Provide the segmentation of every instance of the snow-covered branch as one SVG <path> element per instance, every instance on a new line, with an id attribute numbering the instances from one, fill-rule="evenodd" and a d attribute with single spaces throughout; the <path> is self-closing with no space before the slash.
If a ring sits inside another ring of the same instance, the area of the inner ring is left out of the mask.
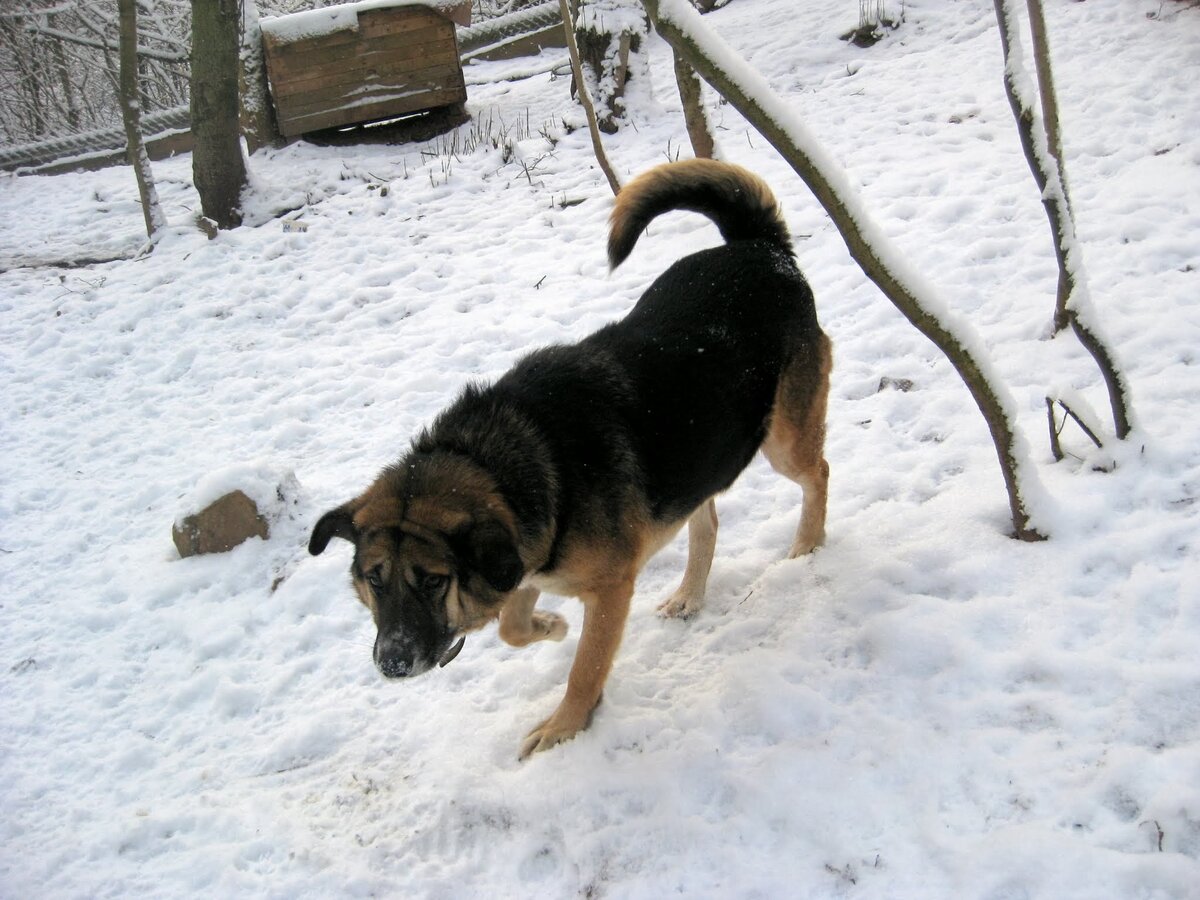
<path id="1" fill-rule="evenodd" d="M 1069 326 L 1096 363 L 1106 384 L 1117 438 L 1125 439 L 1132 429 L 1128 385 L 1118 368 L 1108 341 L 1101 335 L 1092 304 L 1073 215 L 1067 194 L 1065 174 L 1044 21 L 1040 1 L 1029 0 L 1028 6 L 1033 23 L 1035 53 L 1045 56 L 1036 65 L 1043 107 L 1052 110 L 1053 128 L 1040 116 L 1035 95 L 1037 91 L 1024 67 L 1022 47 L 1018 34 L 1018 18 L 1011 0 L 994 0 L 1005 64 L 1004 82 L 1007 96 L 1016 122 L 1023 150 L 1039 190 L 1052 232 L 1059 269 L 1059 284 L 1054 323 L 1056 332 Z"/>
<path id="2" fill-rule="evenodd" d="M 663 37 L 777 149 L 809 187 L 835 223 L 853 259 L 911 323 L 946 355 L 967 387 L 985 419 L 994 443 L 1006 488 L 1015 536 L 1027 540 L 1042 540 L 1049 501 L 1029 460 L 1026 443 L 1015 431 L 1015 405 L 992 368 L 981 339 L 962 318 L 952 313 L 929 285 L 913 270 L 871 219 L 841 169 L 810 134 L 802 122 L 762 78 L 708 26 L 685 0 L 644 0 Z"/>

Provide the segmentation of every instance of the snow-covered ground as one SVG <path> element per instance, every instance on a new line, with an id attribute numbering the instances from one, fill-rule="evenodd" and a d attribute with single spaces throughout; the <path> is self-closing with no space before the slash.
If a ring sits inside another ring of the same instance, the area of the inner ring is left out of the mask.
<path id="1" fill-rule="evenodd" d="M 668 261 L 720 240 L 711 224 L 685 213 L 657 221 L 625 266 L 609 276 L 603 250 L 610 197 L 560 76 L 508 77 L 551 67 L 554 57 L 474 65 L 468 73 L 473 113 L 518 142 L 508 157 L 489 142 L 451 157 L 446 146 L 291 147 L 253 157 L 249 225 L 210 241 L 188 223 L 197 206 L 187 157 L 154 166 L 172 230 L 149 258 L 73 269 L 31 263 L 136 250 L 142 237 L 130 170 L 0 179 L 0 896 L 9 897 L 555 897 L 1200 898 L 1200 7 L 1176 0 L 1048 0 L 1071 187 L 1094 303 L 1131 382 L 1139 430 L 1108 473 L 1074 425 L 1063 430 L 1068 460 L 1051 462 L 1042 400 L 1050 387 L 1080 391 L 1107 422 L 1099 375 L 1071 336 L 1047 340 L 1056 274 L 1049 231 L 1003 93 L 999 40 L 990 0 L 906 0 L 904 26 L 870 50 L 837 40 L 858 21 L 852 0 L 737 0 L 705 20 L 759 69 L 836 160 L 906 259 L 977 329 L 1021 411 L 1020 425 L 1055 508 L 1053 540 L 1034 545 L 1012 541 L 1001 479 L 985 425 L 953 371 L 861 275 L 823 212 L 796 176 L 731 109 L 709 97 L 722 155 L 764 175 L 780 196 L 837 355 L 827 441 L 832 474 L 828 545 L 808 559 L 780 562 L 797 520 L 800 492 L 757 461 L 719 504 L 722 526 L 707 609 L 690 622 L 660 621 L 653 609 L 683 571 L 682 536 L 646 568 L 620 655 L 591 729 L 567 744 L 518 764 L 519 739 L 558 703 L 582 618 L 576 601 L 549 599 L 573 624 L 566 642 L 511 650 L 491 630 L 471 638 L 454 664 L 409 684 L 384 683 L 369 659 L 374 630 L 347 583 L 348 546 L 310 559 L 304 544 L 318 514 L 358 492 L 469 379 L 496 376 L 532 346 L 577 338 L 623 313 Z M 295 474 L 274 533 L 219 557 L 178 559 L 170 524 L 197 484 Z M 605 142 L 625 178 L 687 147 L 665 46 L 655 39 L 632 125 Z M 286 208 L 309 229 L 286 234 L 274 214 Z"/>

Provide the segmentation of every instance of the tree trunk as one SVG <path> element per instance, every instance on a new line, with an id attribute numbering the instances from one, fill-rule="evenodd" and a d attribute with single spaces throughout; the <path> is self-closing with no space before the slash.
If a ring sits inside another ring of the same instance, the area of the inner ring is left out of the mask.
<path id="1" fill-rule="evenodd" d="M 674 70 L 681 101 L 686 127 L 695 158 L 714 158 L 715 144 L 703 106 L 701 82 L 695 71 L 677 52 L 673 51 Z"/>
<path id="2" fill-rule="evenodd" d="M 582 75 L 579 51 L 575 38 L 574 23 L 566 0 L 559 0 L 565 36 L 580 102 L 584 108 L 595 155 L 603 173 L 614 195 L 618 194 L 621 186 L 604 150 L 595 111 Z"/>
<path id="3" fill-rule="evenodd" d="M 936 298 L 904 264 L 902 254 L 895 252 L 859 208 L 851 186 L 766 83 L 744 64 L 738 55 L 705 25 L 696 11 L 681 0 L 643 0 L 662 36 L 773 145 L 801 177 L 833 220 L 852 257 L 902 314 L 946 355 L 963 380 L 984 417 L 994 443 L 1008 497 L 1014 536 L 1027 541 L 1045 539 L 1032 523 L 1027 499 L 1040 500 L 1041 486 L 1027 458 L 1025 444 L 1014 431 L 1013 402 L 993 378 L 980 341 L 963 321 L 954 321 L 947 310 L 937 310 Z"/>
<path id="4" fill-rule="evenodd" d="M 1023 151 L 1040 193 L 1051 229 L 1059 271 L 1058 297 L 1054 321 L 1056 332 L 1069 325 L 1096 363 L 1106 383 L 1117 438 L 1125 439 L 1132 429 L 1128 387 L 1106 342 L 1101 338 L 1095 325 L 1073 217 L 1067 196 L 1056 102 L 1054 95 L 1042 8 L 1037 0 L 1029 2 L 1031 18 L 1040 20 L 1033 26 L 1035 52 L 1046 56 L 1036 63 L 1043 106 L 1052 108 L 1053 129 L 1039 118 L 1035 102 L 1022 91 L 1028 77 L 1022 65 L 1020 45 L 1016 38 L 1016 17 L 1009 0 L 994 0 L 1005 64 L 1005 89 L 1016 123 Z"/>
<path id="5" fill-rule="evenodd" d="M 242 130 L 247 142 L 248 151 L 252 156 L 259 148 L 279 145 L 282 139 L 269 95 L 266 64 L 258 13 L 255 0 L 243 0 L 244 6 L 242 34 L 240 50 L 241 96 L 241 116 Z"/>
<path id="6" fill-rule="evenodd" d="M 193 28 L 191 59 L 191 124 L 194 141 L 193 174 L 204 216 L 212 220 L 221 230 L 235 227 L 241 223 L 240 201 L 246 178 L 245 164 L 240 140 L 238 90 L 241 15 L 238 0 L 192 0 Z"/>
<path id="7" fill-rule="evenodd" d="M 80 131 L 81 115 L 74 85 L 62 40 L 58 39 L 52 39 L 54 63 L 63 95 L 63 101 L 64 111 L 68 126 L 75 132 Z M 47 15 L 47 27 L 53 27 L 55 18 L 53 15 Z"/>
<path id="8" fill-rule="evenodd" d="M 158 199 L 140 124 L 141 102 L 139 88 L 137 50 L 137 17 L 136 0 L 119 0 L 120 68 L 120 102 L 127 141 L 127 153 L 137 181 L 147 234 L 152 244 L 157 240 L 166 224 Z"/>
<path id="9" fill-rule="evenodd" d="M 615 133 L 618 129 L 618 120 L 624 113 L 626 84 L 630 77 L 631 60 L 635 57 L 644 54 L 649 25 L 642 17 L 636 26 L 631 19 L 643 16 L 636 0 L 573 0 L 576 9 L 574 33 L 582 71 L 594 88 L 592 96 L 599 128 L 606 133 Z"/>

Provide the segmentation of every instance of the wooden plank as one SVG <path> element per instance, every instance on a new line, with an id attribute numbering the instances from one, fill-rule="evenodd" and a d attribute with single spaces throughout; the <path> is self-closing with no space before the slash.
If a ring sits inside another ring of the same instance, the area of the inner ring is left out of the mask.
<path id="1" fill-rule="evenodd" d="M 447 82 L 461 80 L 461 69 L 455 57 L 443 55 L 439 57 L 426 57 L 407 60 L 386 60 L 378 65 L 361 67 L 337 73 L 285 82 L 273 87 L 274 95 L 279 102 L 287 102 L 310 95 L 344 92 L 365 84 L 375 83 L 380 81 L 395 82 L 410 80 L 419 72 L 436 69 L 444 72 Z"/>
<path id="2" fill-rule="evenodd" d="M 331 109 L 348 106 L 363 97 L 385 95 L 408 96 L 416 94 L 451 90 L 466 92 L 461 76 L 446 76 L 445 71 L 427 70 L 405 78 L 354 85 L 353 88 L 318 91 L 287 98 L 281 103 L 276 103 L 276 112 L 284 117 L 322 108 Z"/>
<path id="3" fill-rule="evenodd" d="M 452 89 L 465 93 L 465 86 L 461 75 L 456 72 L 448 72 L 443 68 L 433 68 L 405 74 L 404 76 L 390 79 L 380 78 L 340 87 L 318 90 L 279 99 L 275 105 L 278 115 L 294 115 L 296 110 L 309 110 L 319 108 L 336 108 L 351 104 L 363 97 L 384 94 L 407 95 L 419 92 L 433 92 Z"/>
<path id="4" fill-rule="evenodd" d="M 357 27 L 285 43 L 264 32 L 271 95 L 283 134 L 291 136 L 309 131 L 399 116 L 466 101 L 466 92 L 453 22 L 424 6 L 360 11 Z"/>
<path id="5" fill-rule="evenodd" d="M 331 89 L 289 98 L 275 106 L 280 117 L 291 117 L 310 114 L 325 109 L 345 108 L 358 104 L 367 99 L 381 99 L 387 97 L 405 98 L 422 94 L 439 93 L 446 90 L 452 90 L 465 95 L 465 87 L 461 76 L 457 71 L 449 72 L 444 66 L 415 72 L 394 81 L 378 81 L 356 85 L 345 89 Z"/>
<path id="6" fill-rule="evenodd" d="M 350 52 L 344 53 L 338 48 L 336 55 L 313 54 L 306 59 L 297 59 L 269 67 L 268 72 L 272 82 L 280 84 L 285 90 L 291 82 L 337 77 L 344 72 L 352 72 L 395 61 L 418 60 L 422 58 L 435 58 L 441 61 L 458 61 L 458 45 L 453 35 L 447 36 L 434 36 L 425 41 L 395 44 L 380 44 L 376 42 L 359 47 L 347 48 Z"/>
<path id="7" fill-rule="evenodd" d="M 449 33 L 455 33 L 455 25 L 449 19 L 430 9 L 419 7 L 407 7 L 408 16 L 395 15 L 405 8 L 365 10 L 359 14 L 359 30 L 364 39 L 375 38 L 427 27 L 442 27 L 448 29 Z"/>
<path id="8" fill-rule="evenodd" d="M 279 121 L 283 136 L 290 137 L 308 132 L 395 117 L 464 101 L 465 93 L 447 90 L 424 94 L 419 99 L 414 97 L 409 104 L 383 101 L 352 108 L 323 111 Z"/>
<path id="9" fill-rule="evenodd" d="M 301 53 L 279 54 L 268 58 L 268 68 L 282 72 L 294 72 L 311 66 L 342 60 L 351 59 L 364 47 L 401 50 L 408 46 L 443 40 L 457 40 L 452 27 L 445 22 L 440 26 L 418 29 L 401 34 L 376 36 L 331 44 L 316 45 Z"/>
<path id="10" fill-rule="evenodd" d="M 370 39 L 400 35 L 428 28 L 447 29 L 454 34 L 454 25 L 447 19 L 422 7 L 405 7 L 389 10 L 367 10 L 358 15 L 358 28 L 349 28 L 297 40 L 283 40 L 264 30 L 264 47 L 268 55 L 284 58 L 307 54 L 323 48 L 331 48 L 355 43 L 364 38 Z"/>

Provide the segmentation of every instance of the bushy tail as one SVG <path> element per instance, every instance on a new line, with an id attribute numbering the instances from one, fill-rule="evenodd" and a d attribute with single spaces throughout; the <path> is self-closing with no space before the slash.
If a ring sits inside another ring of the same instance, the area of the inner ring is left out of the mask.
<path id="1" fill-rule="evenodd" d="M 673 210 L 687 210 L 704 214 L 716 224 L 726 242 L 745 240 L 765 240 L 775 243 L 791 252 L 790 236 L 775 197 L 765 182 L 752 173 L 738 166 L 709 159 L 694 159 L 660 165 L 640 175 L 621 189 L 611 215 L 608 254 L 610 265 L 614 269 L 628 257 L 644 229 L 655 217 Z"/>

